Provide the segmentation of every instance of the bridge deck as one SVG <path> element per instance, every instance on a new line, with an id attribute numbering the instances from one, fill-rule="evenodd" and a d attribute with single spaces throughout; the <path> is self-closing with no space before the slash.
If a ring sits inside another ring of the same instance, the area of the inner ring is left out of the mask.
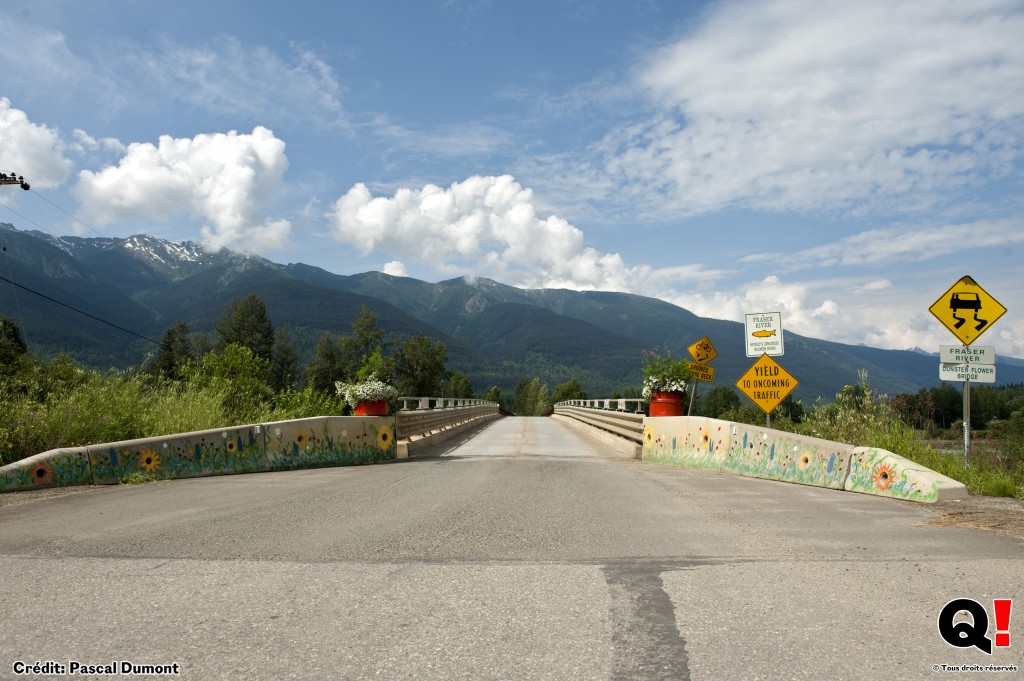
<path id="1" fill-rule="evenodd" d="M 952 598 L 1019 598 L 1024 561 L 1021 541 L 972 530 L 927 526 L 931 508 L 895 500 L 638 462 L 615 453 L 550 419 L 506 418 L 435 450 L 428 457 L 389 464 L 176 480 L 144 485 L 76 488 L 0 498 L 0 570 L 5 576 L 0 612 L 0 670 L 19 660 L 180 662 L 183 678 L 543 678 L 560 679 L 933 678 L 932 663 L 1020 663 L 1019 642 L 992 655 L 950 648 L 936 633 L 936 616 Z"/>

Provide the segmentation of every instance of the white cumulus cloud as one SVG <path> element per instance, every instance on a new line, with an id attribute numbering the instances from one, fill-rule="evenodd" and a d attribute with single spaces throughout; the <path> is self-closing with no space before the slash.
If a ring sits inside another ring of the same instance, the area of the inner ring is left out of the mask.
<path id="1" fill-rule="evenodd" d="M 391 196 L 373 196 L 365 184 L 357 184 L 335 202 L 331 216 L 335 237 L 358 248 L 363 255 L 380 250 L 399 257 L 420 259 L 443 273 L 472 273 L 509 280 L 524 286 L 617 290 L 632 290 L 649 270 L 628 267 L 617 253 L 603 253 L 584 245 L 584 232 L 556 215 L 540 216 L 534 206 L 532 191 L 521 186 L 509 175 L 484 177 L 474 176 L 445 188 L 429 184 L 419 189 L 400 188 Z"/>
<path id="2" fill-rule="evenodd" d="M 85 170 L 80 173 L 75 193 L 82 206 L 81 213 L 85 219 L 100 224 L 146 219 L 164 221 L 185 214 L 208 222 L 202 228 L 203 243 L 212 250 L 228 247 L 249 252 L 281 248 L 287 244 L 291 227 L 287 220 L 261 220 L 261 209 L 279 190 L 288 164 L 284 143 L 266 128 L 256 126 L 250 134 L 229 133 L 201 134 L 191 138 L 160 137 L 158 144 L 131 143 L 117 166 L 109 166 L 97 172 Z"/>
<path id="3" fill-rule="evenodd" d="M 44 188 L 58 186 L 66 180 L 72 167 L 71 161 L 64 156 L 64 145 L 58 132 L 44 125 L 31 122 L 23 111 L 12 107 L 10 101 L 4 97 L 0 97 L 0 172 L 13 172 L 24 177 L 33 187 Z"/>
<path id="4" fill-rule="evenodd" d="M 403 277 L 407 277 L 408 275 L 405 265 L 400 261 L 390 261 L 384 265 L 383 270 L 384 273 L 392 276 Z"/>

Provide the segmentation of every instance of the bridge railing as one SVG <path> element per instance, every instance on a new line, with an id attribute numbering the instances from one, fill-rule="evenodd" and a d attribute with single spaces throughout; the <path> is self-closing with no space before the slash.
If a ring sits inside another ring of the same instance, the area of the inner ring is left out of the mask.
<path id="1" fill-rule="evenodd" d="M 618 399 L 575 400 L 568 400 L 555 404 L 554 411 L 556 415 L 569 417 L 635 442 L 642 443 L 643 437 L 643 424 L 645 415 L 643 407 L 645 400 L 639 399 Z"/>
<path id="2" fill-rule="evenodd" d="M 402 405 L 396 413 L 396 437 L 401 440 L 451 428 L 481 419 L 499 415 L 499 405 L 495 402 L 479 399 L 434 397 L 399 397 L 398 402 Z"/>

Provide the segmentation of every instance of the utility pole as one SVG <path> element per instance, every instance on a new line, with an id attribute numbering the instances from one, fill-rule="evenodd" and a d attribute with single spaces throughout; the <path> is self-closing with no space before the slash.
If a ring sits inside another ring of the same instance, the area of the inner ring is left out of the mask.
<path id="1" fill-rule="evenodd" d="M 18 176 L 13 172 L 11 173 L 0 173 L 0 185 L 19 185 L 24 190 L 30 190 L 30 185 L 25 181 L 23 176 Z"/>

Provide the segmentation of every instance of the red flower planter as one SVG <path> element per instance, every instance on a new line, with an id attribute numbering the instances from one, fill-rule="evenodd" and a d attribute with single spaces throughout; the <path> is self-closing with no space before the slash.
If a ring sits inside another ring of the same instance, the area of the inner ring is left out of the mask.
<path id="1" fill-rule="evenodd" d="M 389 411 L 388 400 L 366 400 L 358 402 L 353 415 L 360 416 L 387 416 Z"/>
<path id="2" fill-rule="evenodd" d="M 683 416 L 683 392 L 654 392 L 650 404 L 650 417 L 671 416 Z"/>

